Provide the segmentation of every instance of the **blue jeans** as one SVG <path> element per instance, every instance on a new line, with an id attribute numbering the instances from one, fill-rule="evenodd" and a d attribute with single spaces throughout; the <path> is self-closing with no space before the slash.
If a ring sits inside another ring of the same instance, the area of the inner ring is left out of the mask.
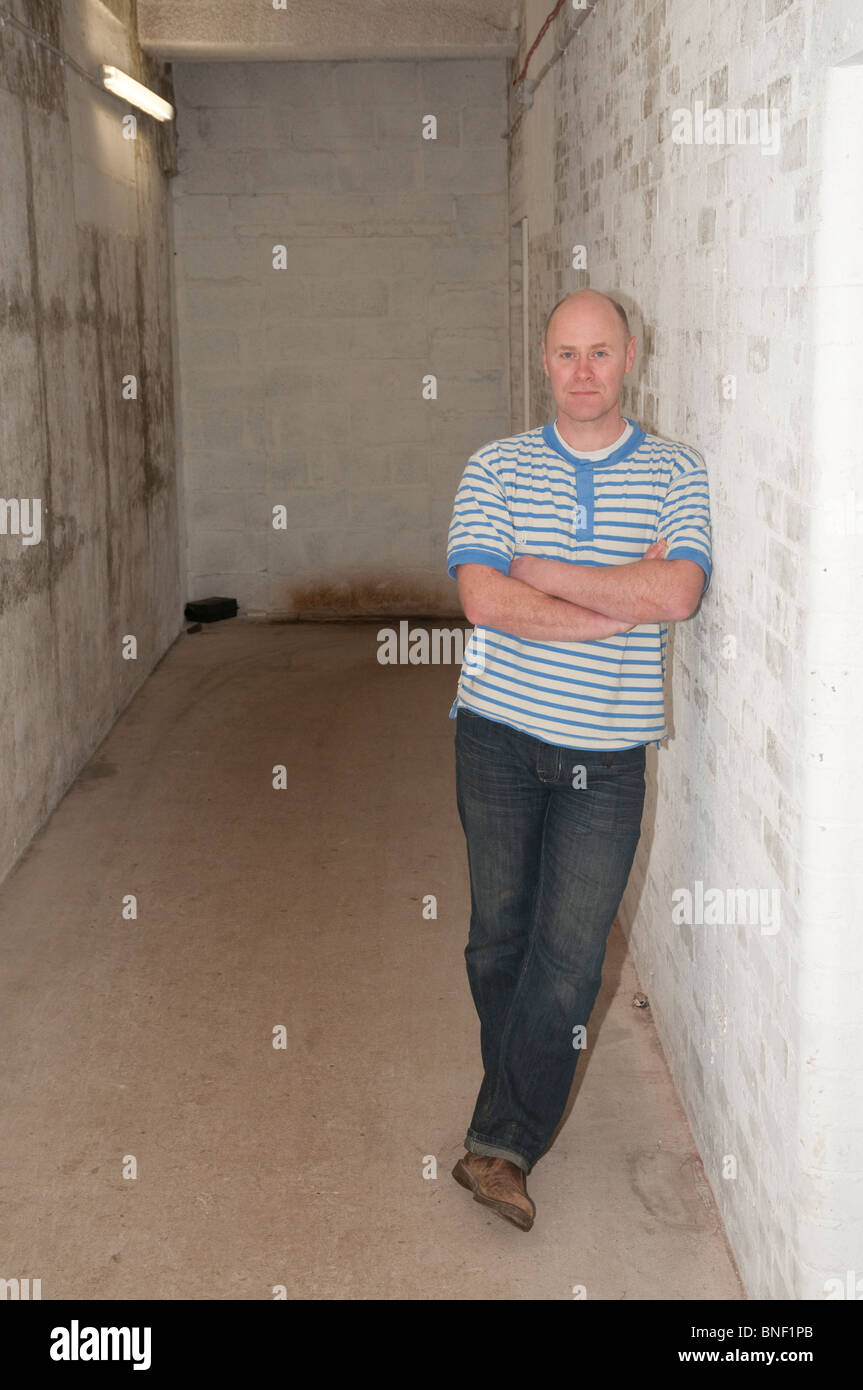
<path id="1" fill-rule="evenodd" d="M 640 835 L 644 796 L 645 745 L 608 752 L 555 746 L 459 707 L 455 735 L 457 802 L 467 844 L 472 906 L 466 960 L 469 983 L 481 1025 L 481 1050 L 484 1075 L 464 1145 L 474 1153 L 508 1158 L 528 1173 L 546 1150 L 565 1109 L 581 1047 L 578 1028 L 586 1027 L 600 984 L 608 935 L 624 891 Z"/>

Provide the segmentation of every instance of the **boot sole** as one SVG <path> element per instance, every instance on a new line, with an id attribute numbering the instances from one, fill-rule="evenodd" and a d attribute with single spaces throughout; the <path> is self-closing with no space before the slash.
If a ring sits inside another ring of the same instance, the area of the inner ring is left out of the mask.
<path id="1" fill-rule="evenodd" d="M 462 1187 L 471 1192 L 475 1201 L 487 1207 L 518 1228 L 525 1231 L 530 1230 L 534 1222 L 534 1216 L 514 1205 L 487 1197 L 479 1192 L 475 1181 L 464 1165 L 464 1160 L 459 1160 L 452 1171 L 455 1179 Z"/>

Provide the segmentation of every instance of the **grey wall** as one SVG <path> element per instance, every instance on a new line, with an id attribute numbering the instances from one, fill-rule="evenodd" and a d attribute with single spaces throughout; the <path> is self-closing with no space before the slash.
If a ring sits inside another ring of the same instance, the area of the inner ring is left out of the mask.
<path id="1" fill-rule="evenodd" d="M 348 5 L 342 0 L 180 0 L 136 0 L 140 38 L 147 51 L 163 58 L 225 61 L 371 59 L 487 58 L 511 55 L 514 50 L 517 0 L 373 0 Z"/>
<path id="2" fill-rule="evenodd" d="M 863 51 L 863 21 L 858 0 L 600 0 L 579 15 L 566 6 L 531 61 L 529 77 L 546 71 L 512 141 L 512 216 L 530 219 L 530 311 L 534 340 L 552 301 L 582 284 L 619 291 L 639 340 L 638 366 L 623 404 L 646 428 L 703 450 L 710 478 L 714 541 L 714 580 L 695 618 L 672 626 L 668 689 L 673 737 L 660 752 L 650 748 L 644 833 L 621 913 L 660 1034 L 750 1297 L 833 1298 L 859 1264 L 863 1225 L 863 1037 L 859 1004 L 863 957 L 859 917 L 863 672 L 860 594 L 863 475 L 855 421 L 861 300 L 863 67 L 837 68 Z M 671 140 L 673 112 L 775 109 L 780 141 L 772 154 L 741 143 L 677 144 Z M 769 895 L 767 920 L 674 922 L 675 892 L 701 885 L 724 899 L 739 888 Z M 530 376 L 536 423 L 552 410 L 535 344 Z M 525 53 L 548 12 L 547 0 L 526 0 L 521 51 Z M 587 247 L 587 271 L 572 269 L 572 247 Z"/>
<path id="3" fill-rule="evenodd" d="M 177 495 L 173 443 L 172 359 L 166 165 L 171 161 L 171 135 L 141 113 L 135 141 L 123 139 L 121 122 L 128 109 L 22 30 L 23 23 L 92 74 L 102 62 L 113 63 L 171 98 L 161 68 L 146 61 L 129 36 L 134 27 L 131 0 L 71 0 L 61 6 L 18 0 L 12 21 L 0 28 L 0 364 L 0 450 L 3 500 L 41 504 L 42 539 L 27 546 L 8 509 L 0 551 L 0 877 L 12 866 L 85 761 L 177 633 L 179 622 Z M 123 400 L 121 378 L 137 376 L 138 400 Z M 137 660 L 123 660 L 122 638 L 137 638 Z"/>
<path id="4" fill-rule="evenodd" d="M 244 613 L 278 616 L 459 613 L 454 584 L 445 577 L 444 553 L 453 495 L 469 454 L 490 439 L 509 432 L 508 247 L 505 140 L 508 65 L 499 59 L 474 61 L 181 64 L 173 72 L 179 107 L 180 175 L 173 183 L 189 598 L 217 592 L 236 596 Z M 437 140 L 422 139 L 422 121 L 428 114 L 437 118 Z M 422 399 L 425 375 L 437 377 L 437 400 Z M 273 247 L 286 246 L 287 268 L 273 268 Z M 273 527 L 273 507 L 286 507 L 286 529 Z"/>

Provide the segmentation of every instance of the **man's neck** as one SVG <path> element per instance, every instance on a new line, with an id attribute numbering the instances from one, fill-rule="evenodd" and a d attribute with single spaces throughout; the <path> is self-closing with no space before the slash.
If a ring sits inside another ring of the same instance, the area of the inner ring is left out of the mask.
<path id="1" fill-rule="evenodd" d="M 595 421 L 575 421 L 558 413 L 555 423 L 562 438 L 574 452 L 591 452 L 608 447 L 616 442 L 627 427 L 627 423 L 618 410 L 613 418 L 607 416 Z"/>

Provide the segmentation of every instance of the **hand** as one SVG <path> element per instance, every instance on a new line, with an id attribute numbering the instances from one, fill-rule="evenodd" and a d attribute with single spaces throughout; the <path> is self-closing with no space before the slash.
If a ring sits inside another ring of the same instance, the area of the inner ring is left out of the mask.
<path id="1" fill-rule="evenodd" d="M 531 574 L 535 576 L 537 572 L 536 567 L 541 561 L 541 557 L 529 555 L 517 555 L 511 562 L 509 570 L 509 577 L 528 584 L 532 583 Z"/>
<path id="2" fill-rule="evenodd" d="M 663 559 L 667 550 L 667 542 L 664 537 L 660 537 L 657 541 L 653 542 L 644 553 L 643 559 Z"/>
<path id="3" fill-rule="evenodd" d="M 642 558 L 645 559 L 664 559 L 667 548 L 667 542 L 664 537 L 660 537 L 657 541 L 653 542 L 647 549 Z M 621 629 L 622 632 L 627 632 L 640 625 L 635 623 L 626 626 Z"/>

